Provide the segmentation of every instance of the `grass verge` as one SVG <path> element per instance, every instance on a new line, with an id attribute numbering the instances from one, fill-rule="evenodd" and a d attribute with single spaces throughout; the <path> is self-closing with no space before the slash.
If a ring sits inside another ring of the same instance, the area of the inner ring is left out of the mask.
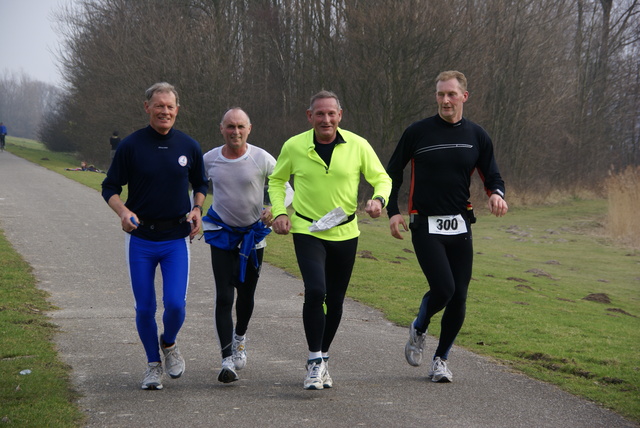
<path id="1" fill-rule="evenodd" d="M 606 200 L 573 200 L 551 206 L 514 209 L 502 220 L 482 213 L 474 229 L 474 270 L 467 306 L 467 318 L 455 344 L 477 353 L 494 358 L 534 378 L 554 384 L 575 395 L 594 401 L 640 423 L 640 311 L 640 252 L 614 245 L 604 237 L 603 219 L 607 216 Z M 409 233 L 402 242 L 389 236 L 387 218 L 373 220 L 361 216 L 358 257 L 348 292 L 349 297 L 382 311 L 388 320 L 406 327 L 415 317 L 427 284 L 414 256 Z M 265 261 L 300 277 L 290 237 L 271 234 Z M 429 334 L 439 336 L 441 313 L 431 323 Z M 450 364 L 455 373 L 455 346 Z M 426 349 L 427 356 L 436 349 Z"/>
<path id="2" fill-rule="evenodd" d="M 640 293 L 640 252 L 616 245 L 605 237 L 606 200 L 575 200 L 533 208 L 513 208 L 506 218 L 497 219 L 479 211 L 479 221 L 474 227 L 475 264 L 467 308 L 467 318 L 456 344 L 477 353 L 494 358 L 534 378 L 554 384 L 571 393 L 594 401 L 640 423 Z M 361 216 L 359 252 L 349 291 L 349 297 L 382 311 L 391 322 L 405 326 L 414 318 L 427 285 L 414 256 L 409 233 L 402 242 L 389 236 L 387 218 L 373 220 Z M 8 150 L 98 190 L 104 175 L 88 172 L 63 172 L 65 168 L 78 162 L 72 154 L 53 154 L 36 145 L 28 146 L 9 141 Z M 264 261 L 300 277 L 290 237 L 271 234 Z M 43 317 L 43 324 L 31 324 L 50 333 L 40 338 L 43 348 L 50 342 L 51 327 Z M 33 294 L 25 295 L 22 303 L 46 299 L 34 287 Z M 68 389 L 56 393 L 62 397 L 61 407 L 71 406 Z M 8 374 L 0 370 L 0 384 L 5 385 L 15 377 L 14 371 Z M 439 317 L 432 321 L 429 333 L 437 336 L 439 332 Z M 27 400 L 16 406 L 24 412 L 30 405 Z M 50 354 L 51 366 L 58 365 L 55 354 Z M 16 341 L 21 341 L 22 330 L 14 331 Z M 455 346 L 450 364 L 455 371 Z"/>
<path id="3" fill-rule="evenodd" d="M 47 301 L 47 293 L 36 288 L 36 282 L 29 266 L 14 250 L 0 231 L 0 335 L 3 344 L 0 348 L 0 423 L 17 426 L 47 426 L 70 427 L 78 426 L 85 418 L 75 404 L 77 396 L 73 391 L 69 379 L 70 368 L 62 363 L 59 359 L 52 339 L 57 330 L 56 326 L 50 322 L 45 312 L 54 309 Z"/>

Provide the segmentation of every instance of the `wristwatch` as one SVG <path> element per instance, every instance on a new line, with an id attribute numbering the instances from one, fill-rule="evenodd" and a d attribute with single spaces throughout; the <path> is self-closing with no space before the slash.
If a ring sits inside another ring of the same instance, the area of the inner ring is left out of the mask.
<path id="1" fill-rule="evenodd" d="M 375 200 L 379 200 L 381 202 L 382 206 L 383 209 L 385 207 L 386 202 L 384 198 L 378 195 L 379 196 L 374 196 L 373 199 Z"/>

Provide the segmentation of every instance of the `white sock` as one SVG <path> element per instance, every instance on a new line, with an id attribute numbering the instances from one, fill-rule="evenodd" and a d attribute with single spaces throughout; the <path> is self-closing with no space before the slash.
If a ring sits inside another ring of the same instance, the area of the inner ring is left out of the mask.
<path id="1" fill-rule="evenodd" d="M 309 352 L 309 355 L 308 360 L 322 359 L 322 353 L 320 352 Z"/>

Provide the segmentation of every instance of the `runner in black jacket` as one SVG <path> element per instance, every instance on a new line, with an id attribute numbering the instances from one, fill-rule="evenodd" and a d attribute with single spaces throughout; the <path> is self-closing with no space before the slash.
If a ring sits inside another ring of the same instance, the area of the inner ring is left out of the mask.
<path id="1" fill-rule="evenodd" d="M 389 162 L 387 171 L 394 182 L 387 208 L 392 236 L 402 240 L 399 227 L 409 228 L 398 207 L 398 193 L 403 181 L 403 171 L 407 163 L 411 161 L 411 182 L 409 200 L 410 227 L 416 256 L 429 284 L 429 290 L 423 297 L 417 318 L 410 326 L 410 338 L 405 347 L 405 355 L 409 364 L 417 366 L 422 363 L 424 338 L 431 318 L 444 308 L 439 344 L 428 375 L 433 382 L 452 381 L 452 375 L 446 363 L 450 349 L 464 321 L 468 286 L 471 278 L 473 254 L 471 224 L 474 220 L 469 200 L 471 175 L 477 168 L 489 196 L 489 208 L 492 214 L 503 217 L 509 209 L 504 199 L 505 187 L 495 161 L 491 139 L 480 126 L 462 117 L 464 103 L 468 98 L 466 77 L 458 71 L 448 71 L 440 74 L 436 80 L 436 95 L 438 114 L 410 125 L 403 134 Z"/>

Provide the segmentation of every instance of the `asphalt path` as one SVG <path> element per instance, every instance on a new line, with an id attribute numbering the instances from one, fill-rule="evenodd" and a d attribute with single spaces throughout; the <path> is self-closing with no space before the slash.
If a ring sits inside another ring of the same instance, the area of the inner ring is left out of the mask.
<path id="1" fill-rule="evenodd" d="M 0 154 L 0 225 L 10 242 L 33 268 L 39 287 L 50 293 L 50 301 L 60 309 L 48 313 L 61 332 L 54 337 L 61 359 L 70 365 L 73 384 L 81 394 L 78 404 L 87 417 L 87 427 L 117 427 L 168 426 L 203 427 L 229 426 L 278 427 L 633 427 L 639 426 L 591 402 L 570 395 L 553 386 L 529 378 L 491 360 L 454 346 L 449 362 L 455 379 L 449 384 L 431 383 L 426 377 L 428 367 L 410 367 L 404 359 L 403 349 L 409 330 L 386 321 L 379 312 L 349 299 L 345 304 L 344 318 L 331 351 L 331 372 L 336 387 L 319 391 L 307 391 L 302 388 L 307 353 L 301 317 L 303 287 L 301 281 L 265 263 L 256 298 L 256 307 L 248 333 L 248 362 L 237 383 L 223 384 L 216 381 L 221 361 L 213 320 L 214 287 L 208 247 L 202 239 L 191 244 L 192 261 L 186 320 L 177 341 L 186 360 L 186 372 L 177 380 L 165 378 L 163 391 L 142 391 L 139 386 L 147 362 L 135 329 L 133 299 L 124 262 L 124 237 L 118 219 L 96 191 L 6 152 Z M 435 338 L 428 337 L 426 356 L 435 350 Z"/>

